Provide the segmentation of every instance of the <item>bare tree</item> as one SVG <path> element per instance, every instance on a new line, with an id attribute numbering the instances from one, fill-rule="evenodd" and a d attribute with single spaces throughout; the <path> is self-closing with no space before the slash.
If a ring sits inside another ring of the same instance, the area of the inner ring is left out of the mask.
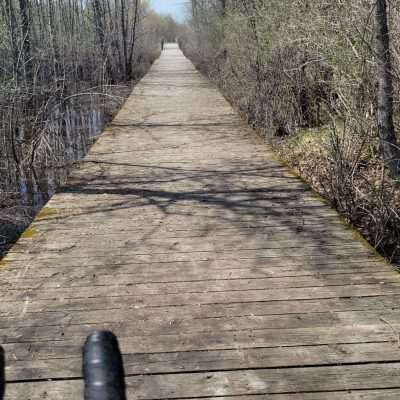
<path id="1" fill-rule="evenodd" d="M 378 71 L 377 118 L 380 141 L 384 160 L 387 167 L 394 176 L 400 174 L 400 148 L 397 141 L 393 120 L 393 96 L 394 92 L 393 85 L 390 39 L 388 24 L 387 0 L 376 0 L 376 45 L 376 52 Z"/>
<path id="2" fill-rule="evenodd" d="M 131 44 L 129 54 L 127 61 L 126 70 L 129 78 L 132 78 L 132 66 L 133 62 L 134 50 L 136 39 L 138 21 L 139 13 L 139 0 L 134 0 L 134 17 L 132 27 L 132 33 Z"/>
<path id="3" fill-rule="evenodd" d="M 127 18 L 126 5 L 125 0 L 120 0 L 120 6 L 121 10 L 120 11 L 121 29 L 122 41 L 123 45 L 124 73 L 124 77 L 127 78 L 128 76 L 127 64 L 128 56 L 128 34 L 126 24 L 127 26 Z"/>
<path id="4" fill-rule="evenodd" d="M 19 0 L 20 14 L 21 23 L 22 41 L 22 56 L 23 68 L 26 81 L 30 82 L 33 77 L 32 65 L 31 48 L 31 22 L 30 13 L 29 0 Z"/>
<path id="5" fill-rule="evenodd" d="M 17 39 L 18 35 L 17 34 L 17 22 L 13 2 L 12 0 L 6 0 L 5 5 L 6 19 L 8 23 L 8 27 L 9 31 L 10 41 L 12 49 L 13 73 L 14 77 L 18 77 L 19 59 L 19 55 Z"/>

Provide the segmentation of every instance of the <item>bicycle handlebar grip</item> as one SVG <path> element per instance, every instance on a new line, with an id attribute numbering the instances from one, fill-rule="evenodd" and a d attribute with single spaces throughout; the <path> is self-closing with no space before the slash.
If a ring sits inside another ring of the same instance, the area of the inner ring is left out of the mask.
<path id="1" fill-rule="evenodd" d="M 0 345 L 0 400 L 3 400 L 5 391 L 5 355 L 4 350 Z"/>
<path id="2" fill-rule="evenodd" d="M 113 333 L 108 331 L 96 331 L 87 337 L 83 350 L 83 374 L 85 382 L 85 392 L 84 396 L 85 400 L 126 400 L 124 374 L 122 358 L 117 339 Z"/>

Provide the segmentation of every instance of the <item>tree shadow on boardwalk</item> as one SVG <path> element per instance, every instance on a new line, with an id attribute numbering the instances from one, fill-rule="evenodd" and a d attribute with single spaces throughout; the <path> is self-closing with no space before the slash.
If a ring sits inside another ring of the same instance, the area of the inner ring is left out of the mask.
<path id="1" fill-rule="evenodd" d="M 264 165 L 255 161 L 245 167 L 239 162 L 233 160 L 222 167 L 215 165 L 207 165 L 194 168 L 187 166 L 137 164 L 125 162 L 87 161 L 90 166 L 90 180 L 78 172 L 63 191 L 77 198 L 79 209 L 68 214 L 68 218 L 82 218 L 88 222 L 93 217 L 101 230 L 103 223 L 109 228 L 113 226 L 113 220 L 121 227 L 121 219 L 136 221 L 136 228 L 144 230 L 141 238 L 129 243 L 131 248 L 140 249 L 147 241 L 160 236 L 164 227 L 169 226 L 171 230 L 193 230 L 211 246 L 216 239 L 211 232 L 221 229 L 227 232 L 231 229 L 235 231 L 229 239 L 230 244 L 227 250 L 238 251 L 250 249 L 282 248 L 282 257 L 293 257 L 304 254 L 304 262 L 313 260 L 324 262 L 324 256 L 340 259 L 344 257 L 359 257 L 362 253 L 365 258 L 371 255 L 366 248 L 360 249 L 358 243 L 349 241 L 350 233 L 340 226 L 340 220 L 332 209 L 315 198 L 309 188 L 298 179 L 288 174 L 286 170 L 279 166 Z M 157 253 L 170 252 L 169 248 L 163 249 L 160 241 Z M 275 237 L 283 237 L 281 244 Z M 245 242 L 251 243 L 250 248 Z"/>

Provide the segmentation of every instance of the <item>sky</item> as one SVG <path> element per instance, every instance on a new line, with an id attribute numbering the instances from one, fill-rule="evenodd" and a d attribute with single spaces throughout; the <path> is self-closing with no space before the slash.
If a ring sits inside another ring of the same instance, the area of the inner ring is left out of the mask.
<path id="1" fill-rule="evenodd" d="M 178 22 L 183 22 L 185 15 L 185 5 L 189 1 L 185 0 L 150 0 L 151 5 L 154 10 L 161 14 L 169 14 L 175 18 Z"/>

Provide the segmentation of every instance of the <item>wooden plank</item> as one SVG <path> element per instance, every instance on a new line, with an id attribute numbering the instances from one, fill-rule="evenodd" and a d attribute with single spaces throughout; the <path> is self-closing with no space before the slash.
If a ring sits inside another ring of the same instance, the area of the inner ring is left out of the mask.
<path id="1" fill-rule="evenodd" d="M 190 333 L 170 334 L 146 335 L 135 335 L 135 331 L 130 330 L 127 337 L 123 336 L 125 324 L 121 323 L 115 330 L 115 333 L 120 336 L 120 341 L 125 352 L 136 353 L 193 352 L 215 350 L 278 347 L 284 347 L 362 343 L 378 343 L 387 342 L 398 343 L 398 324 L 391 325 L 383 322 L 379 324 L 367 325 L 338 325 L 337 329 L 333 327 L 321 327 L 278 330 L 267 329 Z M 28 337 L 3 338 L 4 348 L 16 359 L 36 358 L 39 353 L 42 357 L 53 358 L 60 358 L 62 354 L 79 355 L 81 351 L 81 345 L 87 335 L 91 333 L 96 326 L 83 325 L 80 331 L 80 336 L 76 336 L 71 339 L 62 334 L 57 340 L 42 341 Z M 102 324 L 102 329 L 108 329 L 108 324 Z M 35 332 L 35 328 L 32 328 L 31 332 Z"/>
<path id="2" fill-rule="evenodd" d="M 400 295 L 400 283 L 390 283 L 378 285 L 355 285 L 337 286 L 282 289 L 244 290 L 178 294 L 144 295 L 127 294 L 130 288 L 116 287 L 113 291 L 105 290 L 103 294 L 92 295 L 89 289 L 78 296 L 74 292 L 67 299 L 56 293 L 52 294 L 41 293 L 37 291 L 33 293 L 22 293 L 18 296 L 12 296 L 3 295 L 3 301 L 0 305 L 0 312 L 8 312 L 16 308 L 24 314 L 28 311 L 35 312 L 44 310 L 51 311 L 57 311 L 62 310 L 67 311 L 94 309 L 98 309 L 100 303 L 104 309 L 112 309 L 118 304 L 127 302 L 133 306 L 157 307 L 191 305 L 218 304 L 225 304 L 249 302 L 293 300 L 328 299 L 334 298 L 396 295 Z"/>
<path id="3" fill-rule="evenodd" d="M 132 235 L 132 239 L 136 236 L 142 240 L 145 234 L 151 232 L 153 237 L 157 237 L 156 234 L 163 238 L 188 237 L 192 235 L 201 237 L 205 235 L 228 236 L 232 236 L 236 234 L 247 235 L 259 232 L 267 233 L 286 232 L 293 233 L 293 227 L 284 225 L 269 225 L 261 221 L 239 226 L 217 226 L 213 225 L 191 226 L 170 226 L 172 227 L 159 226 L 155 231 L 152 226 L 133 226 L 127 225 L 123 226 L 117 231 L 109 227 L 103 226 L 100 231 L 94 224 L 89 224 L 81 225 L 81 229 L 77 231 L 77 225 L 65 226 L 56 223 L 57 218 L 52 218 L 42 217 L 33 223 L 32 227 L 38 227 L 40 221 L 40 232 L 43 233 L 57 231 L 60 235 L 85 236 L 109 236 L 112 238 L 121 234 Z M 325 221 L 319 223 L 311 224 L 301 221 L 301 228 L 300 232 L 313 232 L 322 234 L 329 233 L 339 233 L 343 232 L 343 223 L 337 221 L 326 226 Z M 76 201 L 74 198 L 67 201 Z M 299 234 L 299 229 L 295 232 Z"/>
<path id="4" fill-rule="evenodd" d="M 247 234 L 238 232 L 234 232 L 221 238 L 221 235 L 214 235 L 211 233 L 190 237 L 174 238 L 163 237 L 158 238 L 146 237 L 145 233 L 136 238 L 132 238 L 131 235 L 123 240 L 119 236 L 75 235 L 71 234 L 59 235 L 61 241 L 76 247 L 83 247 L 92 249 L 96 249 L 96 245 L 101 246 L 113 245 L 115 249 L 123 248 L 127 246 L 138 247 L 142 250 L 150 251 L 154 251 L 160 248 L 169 248 L 174 251 L 178 252 L 195 250 L 210 251 L 230 250 L 234 251 L 251 247 L 257 247 L 268 244 L 268 248 L 273 248 L 292 247 L 302 245 L 302 247 L 313 247 L 315 243 L 320 241 L 322 233 L 325 237 L 326 246 L 347 246 L 354 238 L 354 234 L 349 231 L 341 231 L 336 233 L 323 232 L 319 229 L 318 232 L 312 233 L 300 231 L 295 234 L 291 232 L 282 233 L 269 231 L 264 233 L 260 232 L 248 232 Z M 39 236 L 35 243 L 40 245 L 42 251 L 53 251 L 57 250 L 56 245 L 47 237 Z M 32 243 L 29 241 L 21 241 L 14 247 L 14 251 L 23 251 L 29 248 Z M 93 240 L 93 236 L 96 236 L 96 241 Z"/>
<path id="5" fill-rule="evenodd" d="M 192 372 L 203 372 L 251 369 L 295 367 L 312 366 L 316 365 L 325 366 L 353 364 L 369 362 L 400 362 L 400 350 L 397 342 L 382 342 L 378 343 L 362 343 L 285 347 L 246 349 L 211 350 L 195 352 L 135 353 L 123 353 L 125 375 L 139 375 Z M 34 376 L 38 379 L 60 379 L 81 377 L 82 357 L 69 353 L 53 357 L 39 353 L 33 358 L 20 359 L 12 361 L 12 368 L 7 369 L 7 376 L 10 381 L 26 380 Z"/>
<path id="6" fill-rule="evenodd" d="M 400 310 L 400 295 L 395 296 L 383 296 L 361 297 L 323 299 L 298 301 L 298 300 L 251 302 L 221 304 L 169 306 L 151 308 L 142 306 L 132 306 L 120 303 L 110 310 L 97 304 L 97 307 L 89 307 L 85 310 L 77 310 L 71 313 L 64 309 L 57 311 L 40 310 L 36 312 L 27 311 L 21 319 L 21 313 L 4 315 L 0 322 L 1 328 L 37 325 L 38 321 L 45 325 L 64 325 L 84 323 L 91 324 L 100 323 L 106 319 L 103 318 L 106 311 L 108 323 L 117 322 L 124 320 L 129 321 L 149 319 L 159 319 L 163 317 L 182 319 L 193 319 L 231 317 L 303 314 L 333 312 L 360 311 L 364 310 L 386 312 Z"/>
<path id="7" fill-rule="evenodd" d="M 184 229 L 185 223 L 195 226 L 199 229 L 210 227 L 214 229 L 227 227 L 239 229 L 245 228 L 249 226 L 262 226 L 277 227 L 284 226 L 288 227 L 336 224 L 340 223 L 337 214 L 327 215 L 325 213 L 315 216 L 311 212 L 307 215 L 301 215 L 291 216 L 286 208 L 279 213 L 273 214 L 267 210 L 262 214 L 254 215 L 250 209 L 247 213 L 230 213 L 225 216 L 220 214 L 220 219 L 216 218 L 211 221 L 210 216 L 206 213 L 198 213 L 191 215 L 189 209 L 186 213 L 177 213 L 171 218 L 172 213 L 170 214 L 161 211 L 149 205 L 149 211 L 141 215 L 143 210 L 138 213 L 131 211 L 130 215 L 132 226 L 147 226 L 143 224 L 149 223 L 155 226 L 162 223 L 164 228 Z M 34 226 L 40 229 L 41 225 L 51 226 L 59 224 L 61 221 L 67 227 L 77 228 L 79 221 L 83 225 L 96 223 L 106 227 L 112 228 L 112 224 L 124 222 L 124 215 L 120 216 L 107 214 L 110 220 L 104 220 L 101 209 L 91 213 L 83 213 L 71 216 L 67 216 L 44 221 L 39 220 L 34 222 Z M 176 195 L 167 193 L 164 201 L 158 201 L 158 204 L 165 207 L 164 202 L 173 201 Z M 126 207 L 121 206 L 119 210 L 121 214 L 128 208 L 129 202 L 127 197 L 130 193 L 126 193 L 123 198 L 126 203 Z M 105 206 L 104 213 L 113 211 L 115 215 L 118 209 L 111 208 L 109 211 Z M 105 189 L 99 188 L 97 194 L 108 191 Z M 151 195 L 145 204 L 151 203 Z M 97 195 L 94 189 L 92 195 Z M 89 190 L 87 195 L 91 194 Z"/>
<path id="8" fill-rule="evenodd" d="M 207 397 L 205 399 L 214 400 L 220 399 L 227 400 L 271 400 L 269 399 L 278 400 L 398 400 L 400 393 L 400 389 L 391 389 L 381 390 L 370 390 L 366 391 L 362 390 L 352 391 L 351 390 L 339 392 L 324 392 L 302 393 L 278 395 L 272 394 L 265 395 L 235 396 Z M 201 400 L 194 397 L 192 400 Z"/>
<path id="9" fill-rule="evenodd" d="M 95 296 L 102 297 L 106 296 L 108 292 L 123 291 L 123 295 L 153 295 L 221 292 L 225 291 L 256 290 L 287 288 L 301 288 L 354 285 L 386 285 L 391 283 L 395 284 L 399 283 L 398 277 L 391 271 L 385 272 L 372 272 L 368 274 L 336 274 L 296 276 L 295 280 L 293 276 L 283 277 L 272 277 L 252 279 L 220 279 L 188 280 L 169 282 L 131 282 L 128 275 L 124 275 L 119 283 L 117 277 L 111 276 L 105 278 L 104 282 L 85 284 L 79 281 L 75 284 L 68 280 L 66 286 L 56 280 L 53 285 L 46 285 L 36 279 L 31 287 L 23 281 L 19 281 L 16 286 L 7 287 L 7 294 L 4 298 L 10 298 L 14 295 L 18 295 L 23 290 L 28 290 L 35 299 L 56 298 L 65 298 L 86 297 L 89 292 L 91 297 Z M 169 274 L 164 274 L 164 278 L 168 278 Z M 36 289 L 41 289 L 37 293 Z"/>
<path id="10" fill-rule="evenodd" d="M 174 241 L 155 244 L 142 243 L 142 241 L 129 241 L 116 243 L 113 247 L 115 252 L 124 252 L 125 256 L 145 255 L 152 254 L 156 256 L 160 254 L 180 254 L 191 253 L 195 258 L 198 254 L 205 253 L 217 254 L 228 252 L 239 256 L 243 253 L 248 254 L 249 250 L 257 254 L 261 251 L 273 250 L 277 249 L 282 250 L 291 249 L 295 252 L 301 254 L 316 248 L 320 247 L 315 240 L 293 239 L 290 240 L 264 241 L 257 239 L 251 240 L 245 240 L 228 243 L 210 242 L 204 243 L 204 239 L 187 244 Z M 70 238 L 69 240 L 64 240 L 60 243 L 43 242 L 38 242 L 35 252 L 30 254 L 39 254 L 46 252 L 53 254 L 61 250 L 66 251 L 72 251 L 75 253 L 83 252 L 85 255 L 102 254 L 102 250 L 99 253 L 97 245 L 91 241 L 91 245 L 85 245 L 85 241 Z M 360 250 L 364 250 L 361 244 L 355 243 L 349 243 L 349 239 L 344 238 L 332 240 L 323 247 L 329 251 L 342 250 L 350 248 L 354 251 Z M 31 244 L 26 242 L 15 246 L 10 254 L 24 254 L 31 249 Z M 105 246 L 100 243 L 101 248 L 105 248 Z"/>
<path id="11" fill-rule="evenodd" d="M 237 228 L 227 229 L 173 230 L 161 229 L 154 230 L 150 229 L 136 230 L 137 231 L 121 228 L 121 231 L 109 230 L 95 230 L 86 226 L 77 232 L 76 230 L 60 229 L 56 230 L 61 240 L 69 241 L 75 239 L 90 242 L 94 240 L 104 241 L 108 238 L 110 243 L 114 242 L 135 241 L 153 242 L 161 239 L 167 243 L 170 241 L 186 241 L 200 239 L 213 241 L 214 240 L 235 240 L 246 239 L 254 237 L 259 237 L 261 241 L 293 239 L 293 229 L 285 228 L 278 228 L 260 227 L 236 229 Z M 296 238 L 300 239 L 309 240 L 314 239 L 319 240 L 322 235 L 326 236 L 327 241 L 346 238 L 352 241 L 355 237 L 353 232 L 343 230 L 341 226 L 327 230 L 320 226 L 311 229 L 306 227 L 298 228 Z M 37 240 L 46 243 L 47 237 L 42 235 Z M 55 232 L 55 229 L 49 229 L 48 232 Z M 41 235 L 45 231 L 41 229 Z"/>
<path id="12" fill-rule="evenodd" d="M 349 326 L 369 326 L 379 329 L 386 325 L 395 330 L 400 326 L 400 310 L 388 311 L 364 311 L 314 313 L 265 316 L 253 316 L 231 317 L 183 319 L 176 318 L 173 314 L 167 317 L 151 318 L 152 319 L 125 318 L 118 321 L 110 321 L 105 314 L 103 320 L 96 323 L 81 322 L 76 324 L 56 325 L 41 320 L 29 326 L 12 326 L 0 329 L 0 335 L 3 344 L 16 343 L 27 340 L 31 342 L 36 341 L 40 342 L 60 340 L 65 337 L 71 340 L 75 337 L 81 338 L 83 334 L 98 329 L 106 327 L 124 337 L 172 335 L 191 335 L 212 334 L 216 335 L 232 332 L 247 333 L 251 334 L 255 331 L 265 331 L 284 330 L 288 332 L 293 329 L 334 328 L 338 329 Z"/>
<path id="13" fill-rule="evenodd" d="M 191 319 L 230 317 L 282 315 L 347 311 L 357 311 L 368 310 L 372 311 L 399 310 L 399 296 L 377 296 L 375 297 L 363 297 L 308 300 L 299 301 L 295 300 L 264 302 L 250 302 L 223 304 L 192 305 L 149 307 L 137 305 L 133 306 L 119 303 L 103 305 L 94 302 L 81 310 L 76 310 L 71 314 L 66 307 L 62 307 L 57 311 L 40 309 L 36 312 L 27 311 L 22 314 L 23 308 L 15 308 L 16 314 L 10 313 L 4 314 L 0 324 L 3 329 L 12 326 L 36 326 L 39 320 L 44 325 L 64 325 L 84 323 L 93 324 L 105 321 L 103 313 L 107 312 L 107 319 L 109 323 L 133 320 L 158 319 L 167 315 L 172 319 Z"/>
<path id="14" fill-rule="evenodd" d="M 333 268 L 329 270 L 314 268 L 305 269 L 275 268 L 260 268 L 256 270 L 252 267 L 227 269 L 213 272 L 213 276 L 210 280 L 210 269 L 199 266 L 195 269 L 169 268 L 160 268 L 132 265 L 123 265 L 119 267 L 86 267 L 84 271 L 79 267 L 67 274 L 60 272 L 56 272 L 52 269 L 29 270 L 21 276 L 18 269 L 8 281 L 0 285 L 10 291 L 17 290 L 74 287 L 105 286 L 111 282 L 115 285 L 160 284 L 172 284 L 198 282 L 209 282 L 255 280 L 273 279 L 279 282 L 279 279 L 285 279 L 288 283 L 290 278 L 297 278 L 295 283 L 299 288 L 308 276 L 311 280 L 305 283 L 315 282 L 319 280 L 320 284 L 314 286 L 320 286 L 323 278 L 327 276 L 327 282 L 338 282 L 339 278 L 345 279 L 347 275 L 351 278 L 347 282 L 355 282 L 372 283 L 371 280 L 382 278 L 378 283 L 390 281 L 395 278 L 391 271 L 381 273 L 381 265 L 374 263 L 368 263 L 354 266 L 350 265 Z"/>
<path id="15" fill-rule="evenodd" d="M 62 286 L 64 281 L 66 286 L 68 281 L 73 284 L 75 280 L 80 279 L 83 286 L 87 282 L 102 284 L 103 280 L 112 275 L 114 279 L 113 283 L 118 284 L 119 279 L 126 279 L 126 282 L 176 282 L 210 280 L 233 279 L 284 278 L 284 277 L 309 276 L 321 277 L 327 275 L 361 274 L 368 273 L 374 274 L 383 273 L 382 264 L 376 260 L 367 259 L 363 261 L 345 263 L 309 264 L 266 265 L 249 262 L 235 262 L 227 264 L 214 262 L 164 263 L 142 264 L 128 263 L 101 265 L 86 265 L 83 271 L 81 263 L 71 264 L 67 273 L 63 268 L 45 264 L 39 267 L 29 266 L 23 269 L 15 263 L 8 268 L 8 282 L 1 282 L 0 286 L 6 286 L 10 284 L 23 287 L 23 285 L 34 285 L 39 279 L 43 285 L 50 286 L 54 284 Z M 213 272 L 212 279 L 210 275 L 211 267 Z M 48 278 L 43 282 L 43 278 Z"/>
<path id="16" fill-rule="evenodd" d="M 328 269 L 337 265 L 343 266 L 354 264 L 362 265 L 365 263 L 375 262 L 383 270 L 393 270 L 389 265 L 385 265 L 380 258 L 373 254 L 363 252 L 344 255 L 316 255 L 313 257 L 308 257 L 294 256 L 282 258 L 276 257 L 263 257 L 231 258 L 227 260 L 219 256 L 202 260 L 145 260 L 127 259 L 123 257 L 79 257 L 71 259 L 69 258 L 58 258 L 56 264 L 52 259 L 42 260 L 38 264 L 33 257 L 28 263 L 26 260 L 11 260 L 8 256 L 2 263 L 2 269 L 9 271 L 18 270 L 21 277 L 30 269 L 34 268 L 39 271 L 46 268 L 51 269 L 55 272 L 59 269 L 69 273 L 69 268 L 90 267 L 117 268 L 124 266 L 142 266 L 143 269 L 150 268 L 155 268 L 174 267 L 184 269 L 188 267 L 203 269 L 206 267 L 215 270 L 224 270 L 232 268 L 236 269 L 243 266 L 250 266 L 254 268 L 298 268 L 318 270 Z"/>
<path id="17" fill-rule="evenodd" d="M 304 260 L 310 260 L 315 257 L 335 256 L 374 255 L 371 251 L 362 247 L 359 243 L 346 246 L 327 246 L 324 250 L 324 256 L 320 253 L 320 246 L 316 245 L 312 247 L 304 248 L 296 246 L 287 248 L 260 248 L 246 249 L 235 251 L 201 251 L 169 252 L 160 248 L 156 253 L 148 252 L 142 253 L 140 249 L 136 250 L 128 249 L 115 249 L 115 257 L 134 260 L 137 262 L 161 262 L 200 261 L 212 259 L 221 259 L 226 260 L 256 258 L 280 258 L 285 257 L 289 259 L 300 258 Z M 57 260 L 64 257 L 64 253 L 56 252 L 40 253 L 39 249 L 33 249 L 29 253 L 9 251 L 6 261 L 27 261 L 33 258 L 37 261 L 48 260 Z M 80 253 L 70 246 L 64 248 L 60 246 L 61 250 L 69 255 L 69 259 L 78 259 L 86 257 L 95 258 L 107 257 L 110 253 L 103 249 L 97 251 L 81 249 Z"/>
<path id="18" fill-rule="evenodd" d="M 127 378 L 127 385 L 128 397 L 141 400 L 154 399 L 170 399 L 205 398 L 261 394 L 266 395 L 272 394 L 293 395 L 305 392 L 327 392 L 378 389 L 393 388 L 393 382 L 399 381 L 400 373 L 400 363 L 390 363 L 388 364 L 376 364 L 333 367 L 320 367 L 256 370 L 164 375 L 140 376 Z M 65 381 L 26 383 L 9 385 L 5 400 L 36 400 L 46 398 L 57 400 L 81 398 L 83 392 L 82 381 Z"/>

